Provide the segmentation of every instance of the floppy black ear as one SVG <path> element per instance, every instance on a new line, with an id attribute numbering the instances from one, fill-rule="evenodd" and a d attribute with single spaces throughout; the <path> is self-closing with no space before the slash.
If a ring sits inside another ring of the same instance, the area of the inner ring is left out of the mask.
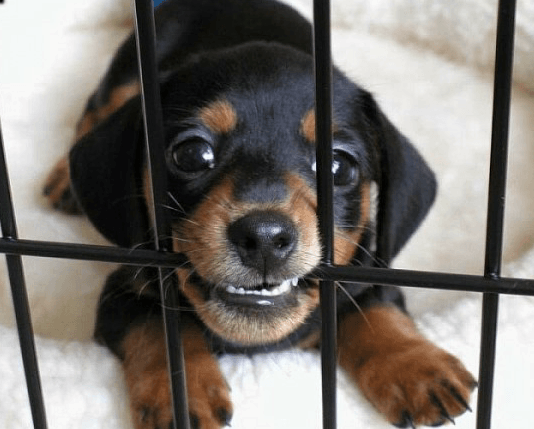
<path id="1" fill-rule="evenodd" d="M 95 226 L 107 239 L 121 246 L 130 247 L 144 241 L 148 226 L 147 214 L 142 189 L 143 147 L 143 129 L 139 96 L 127 103 L 75 144 L 70 153 L 70 169 L 72 188 L 83 210 Z"/>
<path id="2" fill-rule="evenodd" d="M 391 260 L 402 248 L 423 220 L 432 204 L 436 195 L 437 183 L 434 175 L 422 157 L 404 136 L 399 132 L 378 107 L 371 95 L 367 95 L 365 105 L 366 110 L 372 125 L 378 143 L 380 175 L 377 179 L 379 188 L 378 210 L 377 217 L 377 243 L 376 258 L 388 265 Z"/>

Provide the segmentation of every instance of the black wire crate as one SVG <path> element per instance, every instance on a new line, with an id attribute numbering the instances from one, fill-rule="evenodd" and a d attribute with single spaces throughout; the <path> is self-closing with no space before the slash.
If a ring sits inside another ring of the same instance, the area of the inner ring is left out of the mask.
<path id="1" fill-rule="evenodd" d="M 331 124 L 332 98 L 330 30 L 330 4 L 328 0 L 314 0 L 314 38 L 316 85 L 317 158 L 323 160 L 318 167 L 318 205 L 324 256 L 321 269 L 316 272 L 321 281 L 322 341 L 323 429 L 336 429 L 336 302 L 334 282 L 343 281 L 477 292 L 483 294 L 482 337 L 481 343 L 477 414 L 477 429 L 490 429 L 491 418 L 499 294 L 534 296 L 534 280 L 501 277 L 504 208 L 514 41 L 515 0 L 501 0 L 498 9 L 497 39 L 491 145 L 491 164 L 488 197 L 485 266 L 483 275 L 450 274 L 382 268 L 339 267 L 332 264 L 333 241 L 332 179 L 328 171 L 332 154 Z M 22 256 L 85 260 L 158 266 L 161 290 L 173 290 L 166 287 L 167 272 L 185 263 L 182 255 L 171 253 L 172 243 L 157 239 L 153 250 L 121 248 L 19 239 L 0 128 L 0 217 L 2 233 L 0 252 L 5 253 L 30 403 L 35 428 L 47 428 L 46 417 L 23 269 Z M 148 0 L 135 0 L 135 24 L 142 84 L 142 94 L 153 199 L 153 228 L 156 237 L 170 237 L 170 228 L 160 211 L 165 192 L 163 132 L 155 56 L 155 33 L 152 2 Z M 168 310 L 177 307 L 173 293 L 162 293 L 165 325 L 167 336 L 169 369 L 171 376 L 176 428 L 185 429 L 189 427 L 184 381 L 183 359 L 180 341 L 179 312 Z"/>

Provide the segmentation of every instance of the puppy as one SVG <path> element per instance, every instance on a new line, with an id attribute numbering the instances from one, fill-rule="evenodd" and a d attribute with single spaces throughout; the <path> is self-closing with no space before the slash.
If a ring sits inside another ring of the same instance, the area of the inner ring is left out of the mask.
<path id="1" fill-rule="evenodd" d="M 217 365 L 217 356 L 226 353 L 261 353 L 293 347 L 320 348 L 319 283 L 309 275 L 320 264 L 321 246 L 317 219 L 314 90 L 311 25 L 294 10 L 273 0 L 167 0 L 156 10 L 157 46 L 165 136 L 165 154 L 168 183 L 166 207 L 172 222 L 173 251 L 185 254 L 189 264 L 175 270 L 176 286 L 183 305 L 182 322 L 187 388 L 193 428 L 218 428 L 229 424 L 233 410 L 229 388 Z M 419 154 L 383 114 L 371 95 L 335 69 L 333 73 L 333 157 L 335 240 L 335 265 L 387 265 L 418 227 L 433 202 L 436 186 L 434 176 Z M 442 424 L 465 411 L 476 382 L 460 361 L 422 337 L 407 314 L 399 288 L 345 282 L 338 297 L 338 362 L 386 420 L 399 427 Z M 119 49 L 78 124 L 74 147 L 52 172 L 44 191 L 56 207 L 72 212 L 83 211 L 103 235 L 120 246 L 130 247 L 150 243 L 146 162 L 134 38 L 130 37 Z M 159 291 L 152 268 L 121 267 L 107 279 L 99 304 L 95 334 L 123 363 L 136 429 L 169 428 L 172 416 Z"/>

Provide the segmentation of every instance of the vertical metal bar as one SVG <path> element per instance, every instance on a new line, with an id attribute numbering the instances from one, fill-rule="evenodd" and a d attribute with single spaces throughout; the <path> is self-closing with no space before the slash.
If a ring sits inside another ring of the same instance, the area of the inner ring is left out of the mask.
<path id="1" fill-rule="evenodd" d="M 317 167 L 318 209 L 319 225 L 323 247 L 323 264 L 333 264 L 333 181 L 331 169 L 332 163 L 332 80 L 331 44 L 330 29 L 330 5 L 329 0 L 314 0 L 314 44 L 315 66 L 316 100 Z M 321 348 L 322 367 L 323 429 L 335 429 L 337 420 L 336 413 L 336 394 L 337 332 L 336 291 L 333 280 L 321 281 L 320 297 L 322 321 Z"/>
<path id="2" fill-rule="evenodd" d="M 21 257 L 20 255 L 6 255 L 6 259 L 18 333 L 30 404 L 35 429 L 47 429 L 46 417 L 34 340 L 33 331 Z M 11 195 L 2 134 L 0 125 L 0 221 L 3 238 L 17 240 L 17 228 Z"/>
<path id="3" fill-rule="evenodd" d="M 135 0 L 135 31 L 136 35 L 143 104 L 143 110 L 148 156 L 148 169 L 151 182 L 152 202 L 152 215 L 156 250 L 165 251 L 172 251 L 172 235 L 169 221 L 163 208 L 167 200 L 166 189 L 166 171 L 164 153 L 164 143 L 163 124 L 156 57 L 155 28 L 153 5 L 152 0 Z M 167 354 L 171 386 L 175 429 L 189 429 L 189 420 L 185 381 L 184 359 L 181 339 L 180 324 L 179 300 L 174 281 L 175 276 L 171 275 L 170 270 L 159 268 L 159 278 L 163 312 L 164 325 L 167 342 Z"/>
<path id="4" fill-rule="evenodd" d="M 498 8 L 497 36 L 494 87 L 494 96 L 488 209 L 486 240 L 485 277 L 495 279 L 499 279 L 501 268 L 504 211 L 506 180 L 509 124 L 514 42 L 515 14 L 516 0 L 500 0 Z M 477 429 L 489 429 L 491 425 L 491 416 L 498 313 L 499 294 L 486 293 L 483 298 L 482 335 L 481 346 L 479 380 L 479 395 L 477 411 Z"/>

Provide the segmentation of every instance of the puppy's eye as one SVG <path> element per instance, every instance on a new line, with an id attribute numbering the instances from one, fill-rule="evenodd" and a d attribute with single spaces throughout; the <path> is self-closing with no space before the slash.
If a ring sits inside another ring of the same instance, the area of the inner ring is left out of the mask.
<path id="1" fill-rule="evenodd" d="M 359 169 L 357 161 L 350 155 L 344 151 L 334 150 L 333 155 L 332 171 L 334 183 L 335 186 L 345 186 L 358 184 L 359 176 Z M 316 161 L 312 165 L 312 170 L 316 173 Z"/>
<path id="2" fill-rule="evenodd" d="M 334 183 L 335 186 L 355 185 L 359 178 L 359 169 L 356 160 L 350 155 L 345 152 L 337 150 L 333 154 L 333 158 L 332 171 Z"/>
<path id="3" fill-rule="evenodd" d="M 170 155 L 175 168 L 184 173 L 200 173 L 215 167 L 215 155 L 213 146 L 210 143 L 200 136 L 188 136 L 187 138 L 181 139 L 171 147 Z"/>

